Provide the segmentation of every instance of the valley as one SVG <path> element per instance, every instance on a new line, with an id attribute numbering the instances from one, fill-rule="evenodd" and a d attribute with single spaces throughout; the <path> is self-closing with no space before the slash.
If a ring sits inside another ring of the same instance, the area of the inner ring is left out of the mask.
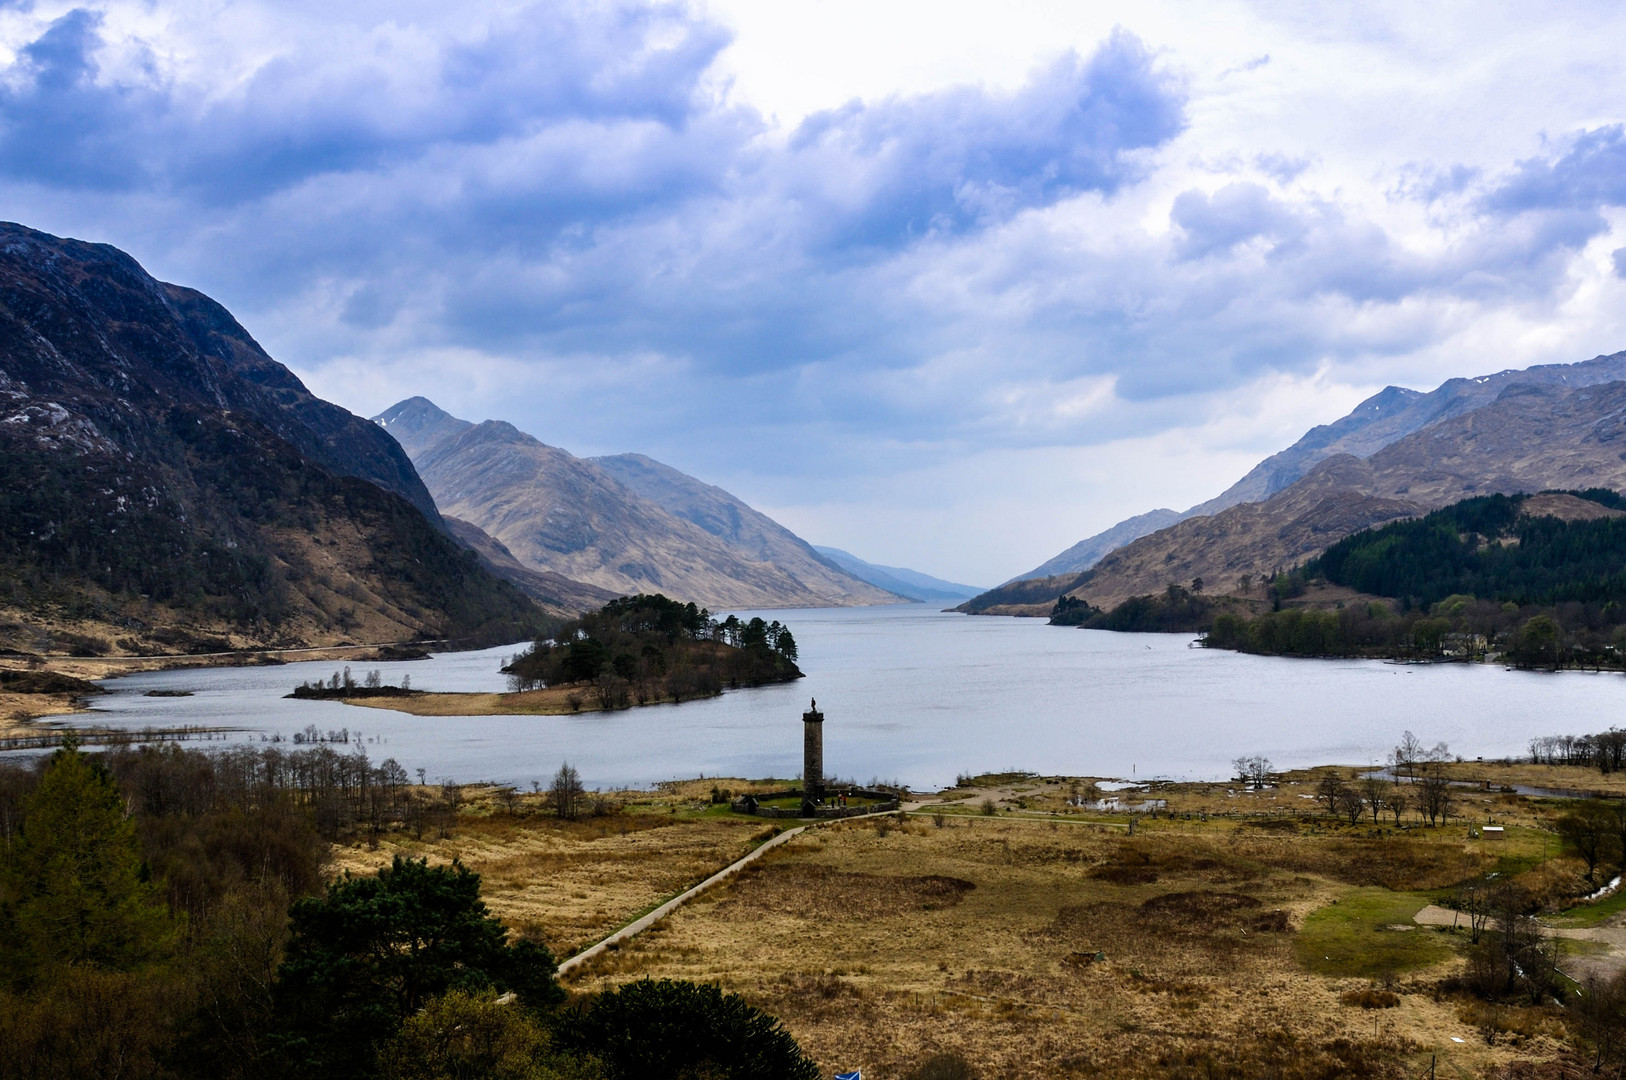
<path id="1" fill-rule="evenodd" d="M 400 402 L 374 419 L 403 445 L 445 513 L 487 533 L 529 571 L 557 574 L 615 594 L 657 592 L 712 608 L 751 609 L 896 603 L 900 597 L 857 578 L 813 550 L 806 542 L 724 491 L 639 454 L 582 460 L 497 420 L 474 424 L 451 416 L 423 397 Z"/>

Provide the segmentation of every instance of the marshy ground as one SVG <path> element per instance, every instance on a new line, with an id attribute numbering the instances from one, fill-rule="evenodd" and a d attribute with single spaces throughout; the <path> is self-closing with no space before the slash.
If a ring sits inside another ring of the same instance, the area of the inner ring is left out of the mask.
<path id="1" fill-rule="evenodd" d="M 1292 774 L 1260 793 L 1229 785 L 1165 785 L 1133 796 L 1166 800 L 1156 817 L 1073 806 L 1088 780 L 995 775 L 906 805 L 914 812 L 823 825 L 796 837 L 632 941 L 573 970 L 568 985 L 585 992 L 648 975 L 718 981 L 780 1017 L 821 1064 L 899 1079 L 937 1052 L 959 1053 L 983 1077 L 1418 1076 L 1434 1061 L 1437 1076 L 1562 1076 L 1578 1062 L 1562 1011 L 1553 1005 L 1485 1005 L 1454 988 L 1468 934 L 1418 914 L 1446 902 L 1462 881 L 1512 879 L 1545 903 L 1549 925 L 1585 933 L 1561 940 L 1560 969 L 1576 974 L 1626 967 L 1626 901 L 1618 894 L 1576 907 L 1575 898 L 1589 889 L 1577 860 L 1561 855 L 1553 824 L 1564 802 L 1493 790 L 1504 782 L 1593 791 L 1620 784 L 1581 768 L 1462 764 L 1448 825 L 1337 820 L 1313 796 L 1323 770 Z M 599 939 L 773 836 L 775 823 L 732 814 L 713 797 L 774 787 L 773 781 L 701 780 L 605 797 L 619 810 L 569 823 L 546 817 L 539 796 L 510 797 L 506 804 L 474 791 L 448 835 L 339 848 L 339 868 L 370 869 L 400 850 L 440 860 L 456 857 L 482 873 L 487 904 L 509 923 L 538 929 L 562 958 Z M 1470 838 L 1470 825 L 1503 825 L 1500 839 Z"/>

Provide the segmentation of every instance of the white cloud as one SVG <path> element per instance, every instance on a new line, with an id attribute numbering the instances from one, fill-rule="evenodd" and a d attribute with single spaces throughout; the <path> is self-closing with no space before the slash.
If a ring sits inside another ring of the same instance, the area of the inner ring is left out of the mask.
<path id="1" fill-rule="evenodd" d="M 1009 576 L 1131 513 L 1205 500 L 1268 453 L 1389 381 L 1427 388 L 1445 377 L 1612 352 L 1621 340 L 1626 74 L 1614 55 L 1626 14 L 1608 5 L 1367 5 L 1356 11 L 1242 1 L 874 5 L 835 0 L 681 6 L 177 3 L 0 7 L 0 198 L 24 224 L 123 245 L 157 273 L 214 294 L 317 390 L 363 413 L 418 392 L 465 416 L 504 418 L 580 453 L 640 449 L 779 509 L 806 535 L 878 559 L 987 583 Z"/>

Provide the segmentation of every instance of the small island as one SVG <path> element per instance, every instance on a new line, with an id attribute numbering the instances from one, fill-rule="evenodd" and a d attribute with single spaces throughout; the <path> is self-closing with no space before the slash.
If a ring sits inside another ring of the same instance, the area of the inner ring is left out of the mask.
<path id="1" fill-rule="evenodd" d="M 411 690 L 409 686 L 359 685 L 339 677 L 322 687 L 302 687 L 289 696 L 336 699 L 348 704 L 384 708 L 420 715 L 559 715 L 587 711 L 612 710 L 718 696 L 725 690 L 799 680 L 796 640 L 787 626 L 758 617 L 713 619 L 708 610 L 655 593 L 614 599 L 598 611 L 567 622 L 549 637 L 538 640 L 504 668 L 511 686 L 507 693 L 442 693 Z"/>

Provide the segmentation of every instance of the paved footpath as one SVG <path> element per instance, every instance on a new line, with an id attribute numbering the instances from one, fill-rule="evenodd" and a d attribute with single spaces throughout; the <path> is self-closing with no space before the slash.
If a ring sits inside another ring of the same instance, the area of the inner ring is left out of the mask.
<path id="1" fill-rule="evenodd" d="M 767 852 L 808 830 L 831 822 L 819 822 L 789 829 L 775 836 L 727 867 L 580 953 L 560 963 L 557 970 L 558 976 L 564 976 L 577 967 L 614 946 L 618 946 L 666 917 L 679 907 L 708 889 L 734 875 L 741 869 Z M 889 811 L 882 814 L 866 814 L 832 821 L 856 821 L 868 818 L 891 815 L 896 811 Z"/>

